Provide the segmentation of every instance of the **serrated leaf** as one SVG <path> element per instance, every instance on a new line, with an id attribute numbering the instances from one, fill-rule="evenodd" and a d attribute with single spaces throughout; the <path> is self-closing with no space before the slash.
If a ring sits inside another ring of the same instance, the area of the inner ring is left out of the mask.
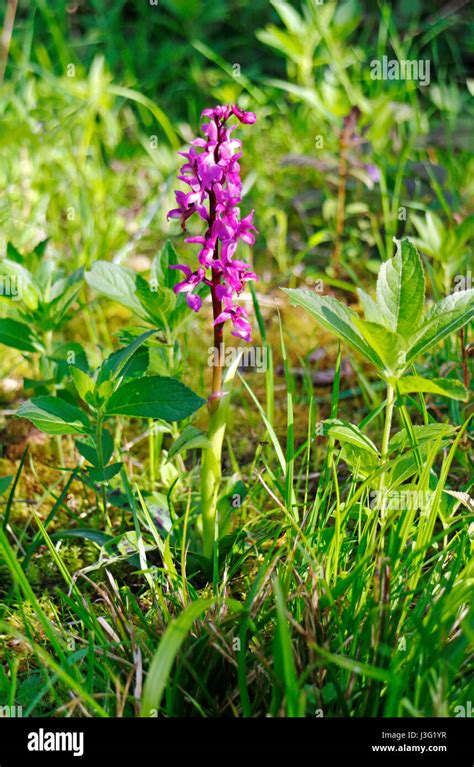
<path id="1" fill-rule="evenodd" d="M 407 355 L 407 365 L 419 356 L 470 321 L 474 316 L 474 289 L 470 289 L 453 293 L 440 301 L 430 308 L 424 317 L 420 328 L 410 339 Z"/>
<path id="2" fill-rule="evenodd" d="M 414 376 L 406 376 L 396 381 L 400 394 L 419 393 L 429 393 L 438 394 L 452 399 L 464 401 L 468 401 L 468 391 L 462 383 L 454 379 L 446 378 L 439 378 L 427 379 L 420 376 L 412 375 Z M 393 380 L 391 384 L 395 384 Z"/>
<path id="3" fill-rule="evenodd" d="M 384 367 L 382 361 L 367 343 L 355 325 L 354 321 L 357 317 L 356 313 L 332 297 L 324 296 L 301 289 L 282 289 L 288 293 L 291 304 L 303 307 L 322 325 L 358 351 L 378 368 Z"/>
<path id="4" fill-rule="evenodd" d="M 151 376 L 136 380 L 128 381 L 124 383 L 114 392 L 106 403 L 105 410 L 105 415 L 121 415 L 131 417 L 142 417 L 160 419 L 167 421 L 181 420 L 190 415 L 204 405 L 206 401 L 176 379 L 159 376 Z"/>
<path id="5" fill-rule="evenodd" d="M 84 434 L 90 432 L 91 426 L 87 416 L 78 408 L 57 397 L 49 396 L 38 396 L 22 404 L 15 415 L 29 420 L 40 430 L 49 434 Z"/>
<path id="6" fill-rule="evenodd" d="M 419 255 L 414 246 L 407 238 L 397 244 L 397 252 L 394 257 L 381 265 L 377 282 L 377 302 L 385 318 L 389 329 L 407 339 L 411 336 L 418 325 L 423 311 L 425 291 L 424 275 L 423 266 Z"/>

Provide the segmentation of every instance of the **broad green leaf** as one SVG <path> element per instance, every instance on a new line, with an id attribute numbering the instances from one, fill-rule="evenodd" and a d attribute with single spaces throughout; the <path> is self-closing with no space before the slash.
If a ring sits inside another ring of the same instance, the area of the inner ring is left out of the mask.
<path id="1" fill-rule="evenodd" d="M 383 362 L 385 370 L 392 372 L 405 368 L 405 353 L 404 348 L 405 344 L 403 338 L 398 334 L 376 323 L 363 320 L 355 317 L 354 322 L 356 326 L 360 331 L 369 345 Z"/>
<path id="2" fill-rule="evenodd" d="M 440 301 L 430 308 L 423 319 L 420 329 L 411 336 L 409 343 L 409 350 L 407 354 L 407 365 L 419 356 L 454 332 L 460 329 L 474 317 L 474 289 L 455 292 Z"/>
<path id="3" fill-rule="evenodd" d="M 120 386 L 112 395 L 107 402 L 104 411 L 106 415 L 121 415 L 131 417 L 141 417 L 159 419 L 170 421 L 181 420 L 190 415 L 205 404 L 205 400 L 200 397 L 179 381 L 173 378 L 158 376 L 151 376 L 140 379 L 128 381 Z"/>
<path id="4" fill-rule="evenodd" d="M 168 268 L 177 265 L 179 262 L 176 252 L 171 242 L 168 240 L 164 246 L 153 260 L 150 272 L 151 279 L 154 280 L 156 285 L 165 288 L 172 289 L 182 279 L 181 274 L 178 270 Z"/>
<path id="5" fill-rule="evenodd" d="M 378 450 L 372 441 L 355 425 L 340 419 L 328 419 L 322 422 L 324 435 L 338 440 L 342 443 L 349 443 L 359 448 L 378 456 Z"/>
<path id="6" fill-rule="evenodd" d="M 405 338 L 409 338 L 418 326 L 423 311 L 425 292 L 423 266 L 418 253 L 413 245 L 407 238 L 397 244 L 397 254 L 391 259 L 381 265 L 377 282 L 377 302 L 384 316 L 390 329 Z"/>
<path id="7" fill-rule="evenodd" d="M 154 329 L 152 329 L 135 338 L 129 345 L 113 353 L 104 361 L 99 370 L 97 378 L 97 387 L 99 388 L 101 384 L 110 380 L 118 377 L 137 350 L 148 338 L 156 332 Z"/>
<path id="8" fill-rule="evenodd" d="M 366 293 L 361 288 L 357 288 L 357 293 L 364 310 L 365 318 L 368 322 L 380 324 L 384 324 L 384 317 L 376 302 Z"/>
<path id="9" fill-rule="evenodd" d="M 99 483 L 106 482 L 110 480 L 119 473 L 124 463 L 120 462 L 121 463 L 116 463 L 106 466 L 102 469 L 89 467 L 87 468 L 87 472 L 91 480 Z"/>
<path id="10" fill-rule="evenodd" d="M 32 329 L 27 325 L 12 319 L 0 319 L 0 343 L 19 350 L 29 352 L 35 352 L 39 350 L 40 346 Z"/>
<path id="11" fill-rule="evenodd" d="M 141 710 L 141 717 L 151 717 L 160 708 L 162 696 L 164 691 L 175 659 L 182 644 L 196 619 L 210 608 L 214 601 L 213 599 L 199 599 L 187 605 L 187 606 L 176 619 L 171 622 L 166 629 L 159 643 L 158 648 L 152 660 L 143 691 Z"/>
<path id="12" fill-rule="evenodd" d="M 176 296 L 173 290 L 163 287 L 150 284 L 141 278 L 137 283 L 137 295 L 144 310 L 152 323 L 162 327 L 166 327 L 166 319 L 170 313 L 175 308 L 176 302 Z"/>
<path id="13" fill-rule="evenodd" d="M 212 447 L 207 435 L 195 427 L 188 425 L 183 431 L 168 452 L 168 459 L 170 459 L 184 450 L 188 450 L 198 448 Z"/>
<path id="14" fill-rule="evenodd" d="M 29 419 L 39 430 L 49 434 L 84 434 L 90 432 L 91 426 L 86 415 L 78 408 L 57 397 L 49 396 L 39 396 L 25 402 L 19 407 L 16 416 Z"/>
<path id="15" fill-rule="evenodd" d="M 345 442 L 341 451 L 341 458 L 349 467 L 357 478 L 367 479 L 380 465 L 379 457 L 366 449 L 349 442 Z M 378 485 L 379 479 L 376 480 Z"/>
<path id="16" fill-rule="evenodd" d="M 95 386 L 94 380 L 78 367 L 70 366 L 70 370 L 74 383 L 75 387 L 80 398 L 85 401 L 91 403 L 91 396 L 94 392 Z"/>
<path id="17" fill-rule="evenodd" d="M 282 289 L 288 293 L 292 304 L 300 306 L 307 310 L 322 325 L 359 352 L 374 365 L 379 368 L 383 367 L 382 361 L 367 343 L 355 325 L 354 321 L 357 317 L 356 313 L 332 297 L 323 296 L 301 289 Z"/>
<path id="18" fill-rule="evenodd" d="M 468 391 L 462 383 L 454 379 L 446 378 L 439 378 L 427 379 L 420 376 L 412 375 L 414 376 L 406 376 L 396 381 L 400 394 L 419 393 L 417 392 L 438 394 L 452 399 L 466 401 L 468 400 Z M 391 380 L 392 385 L 395 385 L 395 381 Z"/>
<path id="19" fill-rule="evenodd" d="M 143 319 L 147 319 L 147 315 L 143 308 L 141 303 L 136 294 L 137 286 L 137 279 L 138 275 L 131 270 L 121 266 L 104 261 L 98 261 L 93 264 L 91 271 L 85 273 L 85 278 L 89 286 L 93 288 L 96 292 L 116 301 L 130 309 L 136 314 Z"/>
<path id="20" fill-rule="evenodd" d="M 417 425 L 413 426 L 413 431 L 416 443 L 421 444 L 434 441 L 441 436 L 444 438 L 452 435 L 456 431 L 456 427 L 442 423 L 433 423 L 425 425 Z M 406 429 L 402 429 L 390 439 L 389 446 L 389 452 L 396 452 L 405 449 L 405 447 L 411 447 L 410 437 Z"/>
<path id="21" fill-rule="evenodd" d="M 96 447 L 96 441 L 94 437 L 90 436 L 83 440 L 75 440 L 76 446 L 79 452 L 89 463 L 98 468 L 100 463 Z M 102 429 L 102 456 L 104 465 L 107 465 L 113 453 L 114 447 L 113 439 L 110 433 L 107 429 Z"/>

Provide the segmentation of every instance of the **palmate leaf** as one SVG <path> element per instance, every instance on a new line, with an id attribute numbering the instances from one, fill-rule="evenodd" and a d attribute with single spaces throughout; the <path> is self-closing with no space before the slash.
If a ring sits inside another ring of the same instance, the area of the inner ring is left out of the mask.
<path id="1" fill-rule="evenodd" d="M 429 393 L 438 394 L 452 399 L 464 401 L 468 401 L 468 391 L 462 383 L 454 379 L 444 378 L 438 378 L 428 379 L 415 375 L 413 376 L 406 376 L 396 381 L 393 379 L 389 382 L 397 386 L 400 394 L 419 393 Z"/>
<path id="2" fill-rule="evenodd" d="M 151 376 L 140 379 L 128 381 L 120 386 L 111 396 L 106 403 L 104 411 L 105 415 L 121 415 L 131 417 L 140 417 L 177 421 L 189 416 L 205 404 L 206 400 L 200 397 L 178 380 L 169 377 L 155 376 Z"/>
<path id="3" fill-rule="evenodd" d="M 332 297 L 323 296 L 301 289 L 284 289 L 289 295 L 291 303 L 307 309 L 312 316 L 322 325 L 348 344 L 378 368 L 383 368 L 383 362 L 364 339 L 354 322 L 357 317 L 356 313 Z"/>
<path id="4" fill-rule="evenodd" d="M 40 430 L 46 433 L 58 435 L 65 434 L 88 434 L 91 430 L 91 425 L 85 413 L 77 407 L 59 398 L 47 395 L 49 396 L 39 396 L 25 402 L 18 409 L 16 415 L 29 420 Z"/>
<path id="5" fill-rule="evenodd" d="M 440 301 L 430 308 L 423 319 L 422 325 L 418 331 L 411 336 L 409 343 L 409 350 L 407 354 L 407 365 L 419 356 L 454 332 L 460 329 L 474 317 L 474 289 L 455 292 Z"/>
<path id="6" fill-rule="evenodd" d="M 377 303 L 385 317 L 388 328 L 405 338 L 409 338 L 418 326 L 424 306 L 425 291 L 424 274 L 422 263 L 418 253 L 412 244 L 407 238 L 398 243 L 397 254 L 380 267 L 377 283 Z"/>

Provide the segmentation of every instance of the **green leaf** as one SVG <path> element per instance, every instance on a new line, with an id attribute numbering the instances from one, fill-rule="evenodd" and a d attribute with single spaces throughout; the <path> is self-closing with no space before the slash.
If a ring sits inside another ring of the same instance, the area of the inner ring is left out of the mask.
<path id="1" fill-rule="evenodd" d="M 140 379 L 128 381 L 120 386 L 112 395 L 107 402 L 105 408 L 105 415 L 121 415 L 131 417 L 140 417 L 160 419 L 171 421 L 180 420 L 190 415 L 205 404 L 206 400 L 200 397 L 179 381 L 173 378 L 158 376 L 151 376 Z"/>
<path id="2" fill-rule="evenodd" d="M 393 332 L 382 325 L 357 318 L 354 319 L 355 324 L 362 334 L 367 342 L 382 361 L 386 371 L 391 372 L 403 369 L 405 365 L 404 339 L 397 333 Z"/>
<path id="3" fill-rule="evenodd" d="M 211 447 L 210 441 L 206 435 L 195 427 L 188 425 L 183 431 L 168 452 L 168 459 L 172 458 L 183 451 L 198 448 L 204 448 Z"/>
<path id="4" fill-rule="evenodd" d="M 419 356 L 470 321 L 474 316 L 474 289 L 455 292 L 440 301 L 430 308 L 424 318 L 421 328 L 410 338 L 409 349 L 407 353 L 407 365 Z"/>
<path id="5" fill-rule="evenodd" d="M 91 464 L 98 469 L 100 462 L 96 447 L 96 442 L 94 436 L 89 436 L 84 441 L 75 439 L 75 444 L 80 454 Z M 102 453 L 104 465 L 108 464 L 109 461 L 112 456 L 114 448 L 114 444 L 113 439 L 110 433 L 107 429 L 102 429 Z"/>
<path id="6" fill-rule="evenodd" d="M 376 302 L 366 293 L 361 288 L 357 288 L 357 293 L 364 310 L 365 318 L 367 321 L 379 324 L 383 323 L 384 318 Z"/>
<path id="7" fill-rule="evenodd" d="M 0 343 L 19 350 L 29 352 L 35 352 L 39 350 L 39 344 L 33 331 L 29 326 L 15 320 L 6 318 L 7 319 L 0 319 Z"/>
<path id="8" fill-rule="evenodd" d="M 418 445 L 425 443 L 434 441 L 441 436 L 444 438 L 452 435 L 456 431 L 456 427 L 442 423 L 434 423 L 425 425 L 416 425 L 412 427 L 415 440 Z M 406 429 L 402 429 L 389 440 L 389 452 L 396 452 L 405 449 L 405 447 L 411 447 L 410 436 Z"/>
<path id="9" fill-rule="evenodd" d="M 13 478 L 13 476 L 3 476 L 5 477 L 0 477 L 0 495 L 1 495 L 6 492 L 6 491 L 10 485 Z"/>
<path id="10" fill-rule="evenodd" d="M 29 419 L 39 430 L 49 434 L 82 434 L 90 432 L 91 428 L 90 422 L 83 411 L 59 398 L 51 396 L 39 396 L 24 403 L 19 407 L 16 416 Z"/>
<path id="11" fill-rule="evenodd" d="M 176 294 L 170 289 L 155 285 L 150 285 L 144 280 L 140 278 L 137 284 L 137 295 L 143 308 L 151 322 L 159 327 L 166 327 L 165 319 L 172 311 L 175 307 L 176 303 Z"/>
<path id="12" fill-rule="evenodd" d="M 397 386 L 400 394 L 419 393 L 417 392 L 438 394 L 452 399 L 466 401 L 468 400 L 468 391 L 462 383 L 454 379 L 446 378 L 439 378 L 427 379 L 420 376 L 412 375 L 414 376 L 406 376 L 400 379 L 396 382 L 392 379 L 391 384 Z"/>
<path id="13" fill-rule="evenodd" d="M 378 450 L 372 441 L 355 425 L 340 419 L 328 419 L 322 422 L 323 426 L 323 435 L 334 438 L 338 440 L 342 443 L 349 443 L 359 448 L 378 456 Z"/>
<path id="14" fill-rule="evenodd" d="M 147 319 L 147 315 L 144 311 L 141 303 L 136 294 L 137 288 L 137 281 L 138 275 L 134 272 L 121 266 L 104 261 L 99 260 L 93 264 L 92 269 L 84 275 L 89 286 L 94 289 L 97 293 L 104 295 L 110 299 L 114 300 L 130 309 L 137 315 L 143 319 Z"/>
<path id="15" fill-rule="evenodd" d="M 199 599 L 187 605 L 187 606 L 179 616 L 169 624 L 162 637 L 151 663 L 147 678 L 144 685 L 141 710 L 141 717 L 151 717 L 160 707 L 162 697 L 175 659 L 182 644 L 196 619 L 210 608 L 214 601 L 213 599 Z"/>
<path id="16" fill-rule="evenodd" d="M 87 472 L 91 480 L 99 483 L 103 482 L 107 482 L 119 473 L 124 463 L 120 462 L 118 463 L 110 464 L 103 469 L 88 467 Z"/>
<path id="17" fill-rule="evenodd" d="M 367 450 L 359 447 L 352 443 L 346 442 L 341 451 L 341 458 L 349 467 L 357 478 L 367 479 L 380 465 L 379 458 Z"/>
<path id="18" fill-rule="evenodd" d="M 358 351 L 368 360 L 378 368 L 384 367 L 382 361 L 366 342 L 355 325 L 354 320 L 357 314 L 332 297 L 323 296 L 301 289 L 282 289 L 288 293 L 292 304 L 300 306 L 307 310 L 319 323 Z"/>
<path id="19" fill-rule="evenodd" d="M 118 377 L 132 357 L 142 344 L 152 335 L 157 331 L 152 329 L 135 338 L 129 345 L 113 353 L 104 361 L 99 370 L 97 378 L 97 389 L 103 383 Z"/>
<path id="20" fill-rule="evenodd" d="M 91 396 L 94 392 L 95 386 L 94 380 L 78 367 L 70 366 L 70 370 L 74 383 L 75 387 L 80 398 L 85 401 L 90 403 L 92 401 Z"/>
<path id="21" fill-rule="evenodd" d="M 51 535 L 51 539 L 55 540 L 67 538 L 79 538 L 91 541 L 102 547 L 114 540 L 112 536 L 94 529 L 82 528 L 73 528 L 75 529 L 61 530 L 56 532 Z"/>
<path id="22" fill-rule="evenodd" d="M 40 292 L 38 286 L 29 271 L 19 263 L 6 259 L 0 259 L 0 275 L 10 281 L 10 291 L 5 290 L 6 285 L 4 285 L 3 294 L 9 295 L 13 301 L 18 301 L 20 298 L 22 303 L 28 309 L 32 311 L 36 310 L 38 306 Z"/>
<path id="23" fill-rule="evenodd" d="M 179 271 L 168 267 L 177 265 L 179 262 L 176 252 L 171 242 L 167 242 L 154 259 L 151 266 L 151 278 L 155 280 L 156 284 L 164 288 L 172 289 L 181 279 Z"/>
<path id="24" fill-rule="evenodd" d="M 377 284 L 377 302 L 391 330 L 408 339 L 418 326 L 424 306 L 425 288 L 423 266 L 419 255 L 415 248 L 407 238 L 397 244 L 397 255 L 380 266 Z"/>

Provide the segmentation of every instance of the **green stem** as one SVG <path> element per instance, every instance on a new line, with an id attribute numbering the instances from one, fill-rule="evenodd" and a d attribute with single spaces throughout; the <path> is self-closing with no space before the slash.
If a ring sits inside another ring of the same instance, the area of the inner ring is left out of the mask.
<path id="1" fill-rule="evenodd" d="M 103 419 L 100 415 L 97 420 L 96 430 L 97 453 L 99 461 L 99 472 L 103 477 L 104 471 L 103 446 L 102 443 Z M 107 506 L 107 483 L 103 480 L 101 480 L 101 491 L 103 510 L 104 517 L 106 524 L 107 530 L 111 530 L 111 523 L 108 515 Z"/>
<path id="2" fill-rule="evenodd" d="M 387 393 L 385 415 L 385 422 L 382 442 L 381 459 L 382 465 L 386 462 L 388 454 L 388 448 L 390 436 L 392 421 L 395 398 L 395 389 L 389 384 L 387 384 Z M 380 495 L 382 503 L 381 512 L 381 517 L 383 518 L 385 514 L 385 503 L 383 498 L 385 489 L 385 472 L 382 472 L 380 480 Z"/>
<path id="3" fill-rule="evenodd" d="M 210 446 L 202 450 L 201 479 L 201 507 L 203 534 L 203 552 L 205 557 L 212 558 L 216 539 L 217 504 L 222 472 L 222 450 L 229 408 L 232 385 L 239 364 L 240 354 L 237 354 L 231 366 L 227 369 L 222 386 L 222 396 L 210 403 L 210 414 L 208 436 Z"/>

